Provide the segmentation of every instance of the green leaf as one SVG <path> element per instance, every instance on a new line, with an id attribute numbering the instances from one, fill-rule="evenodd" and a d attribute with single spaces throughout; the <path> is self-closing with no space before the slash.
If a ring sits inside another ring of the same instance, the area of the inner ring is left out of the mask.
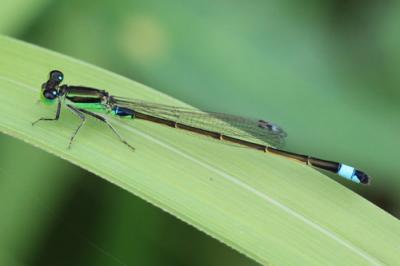
<path id="1" fill-rule="evenodd" d="M 115 137 L 106 126 L 90 119 L 78 136 L 71 150 L 67 149 L 69 138 L 79 122 L 73 114 L 63 109 L 60 121 L 40 123 L 33 127 L 31 122 L 42 116 L 54 116 L 54 107 L 37 104 L 41 84 L 45 81 L 50 70 L 59 69 L 65 73 L 65 83 L 103 88 L 114 94 L 173 105 L 184 105 L 176 100 L 135 82 L 109 72 L 65 56 L 11 39 L 2 36 L 0 40 L 0 80 L 1 102 L 0 130 L 82 167 L 146 200 L 216 238 L 262 264 L 287 265 L 377 265 L 398 263 L 398 253 L 400 249 L 400 224 L 396 219 L 349 190 L 310 167 L 280 157 L 230 145 L 179 130 L 139 120 L 134 121 L 111 118 L 112 122 L 129 142 L 135 146 L 136 151 L 132 152 Z"/>

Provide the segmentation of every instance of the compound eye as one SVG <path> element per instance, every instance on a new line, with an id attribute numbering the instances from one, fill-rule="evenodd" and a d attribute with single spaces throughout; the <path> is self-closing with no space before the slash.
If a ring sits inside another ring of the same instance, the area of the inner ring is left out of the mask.
<path id="1" fill-rule="evenodd" d="M 46 99 L 53 100 L 58 96 L 58 94 L 56 90 L 44 90 L 43 95 Z"/>
<path id="2" fill-rule="evenodd" d="M 57 83 L 58 84 L 62 82 L 63 81 L 63 77 L 64 77 L 62 72 L 57 70 L 54 70 L 50 72 L 50 80 L 51 80 Z"/>

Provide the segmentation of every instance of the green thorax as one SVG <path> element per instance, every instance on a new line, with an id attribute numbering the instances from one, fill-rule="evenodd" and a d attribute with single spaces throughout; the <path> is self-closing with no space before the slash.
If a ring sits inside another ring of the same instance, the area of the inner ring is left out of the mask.
<path id="1" fill-rule="evenodd" d="M 107 112 L 108 110 L 107 105 L 105 105 L 106 99 L 103 91 L 95 89 L 81 87 L 77 87 L 69 86 L 67 92 L 65 96 L 65 100 L 71 105 L 77 108 L 90 110 L 94 112 Z"/>
<path id="2" fill-rule="evenodd" d="M 108 111 L 108 107 L 101 103 L 81 103 L 72 102 L 67 100 L 68 104 L 69 104 L 77 108 L 82 109 L 87 109 L 96 112 L 106 112 Z"/>

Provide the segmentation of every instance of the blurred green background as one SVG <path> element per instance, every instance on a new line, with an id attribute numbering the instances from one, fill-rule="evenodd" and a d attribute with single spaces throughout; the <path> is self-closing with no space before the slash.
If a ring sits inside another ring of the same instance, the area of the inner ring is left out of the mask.
<path id="1" fill-rule="evenodd" d="M 324 158 L 346 162 L 370 173 L 374 178 L 372 186 L 362 187 L 338 180 L 396 217 L 400 217 L 400 170 L 398 166 L 400 97 L 400 41 L 399 26 L 400 4 L 393 1 L 328 0 L 324 1 L 227 1 L 132 0 L 98 1 L 2 0 L 0 8 L 0 32 L 83 60 L 136 80 L 200 108 L 268 119 L 281 125 L 289 133 L 286 149 Z M 252 261 L 184 223 L 102 179 L 46 153 L 7 136 L 1 135 L 0 168 L 0 220 L 0 265 L 256 265 Z"/>

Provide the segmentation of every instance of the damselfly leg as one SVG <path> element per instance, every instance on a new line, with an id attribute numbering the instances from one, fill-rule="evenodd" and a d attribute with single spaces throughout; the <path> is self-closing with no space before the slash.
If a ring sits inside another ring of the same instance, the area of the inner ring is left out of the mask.
<path id="1" fill-rule="evenodd" d="M 124 139 L 122 137 L 118 132 L 106 118 L 100 115 L 89 111 L 84 109 L 77 109 L 81 112 L 91 116 L 106 124 L 113 132 L 119 139 L 122 143 L 129 147 L 130 149 L 134 151 L 136 149 L 131 145 Z"/>
<path id="2" fill-rule="evenodd" d="M 70 138 L 70 143 L 69 141 L 68 149 L 70 149 L 73 142 L 77 134 L 83 125 L 86 121 L 86 118 L 84 114 L 78 109 L 68 104 L 66 105 L 71 111 L 71 112 L 80 118 L 81 122 L 79 126 L 76 129 Z"/>
<path id="3" fill-rule="evenodd" d="M 55 121 L 59 119 L 61 111 L 61 102 L 59 99 L 58 101 L 56 113 L 54 118 L 50 118 L 42 117 L 33 122 L 32 121 L 32 126 L 33 126 L 40 121 Z"/>

